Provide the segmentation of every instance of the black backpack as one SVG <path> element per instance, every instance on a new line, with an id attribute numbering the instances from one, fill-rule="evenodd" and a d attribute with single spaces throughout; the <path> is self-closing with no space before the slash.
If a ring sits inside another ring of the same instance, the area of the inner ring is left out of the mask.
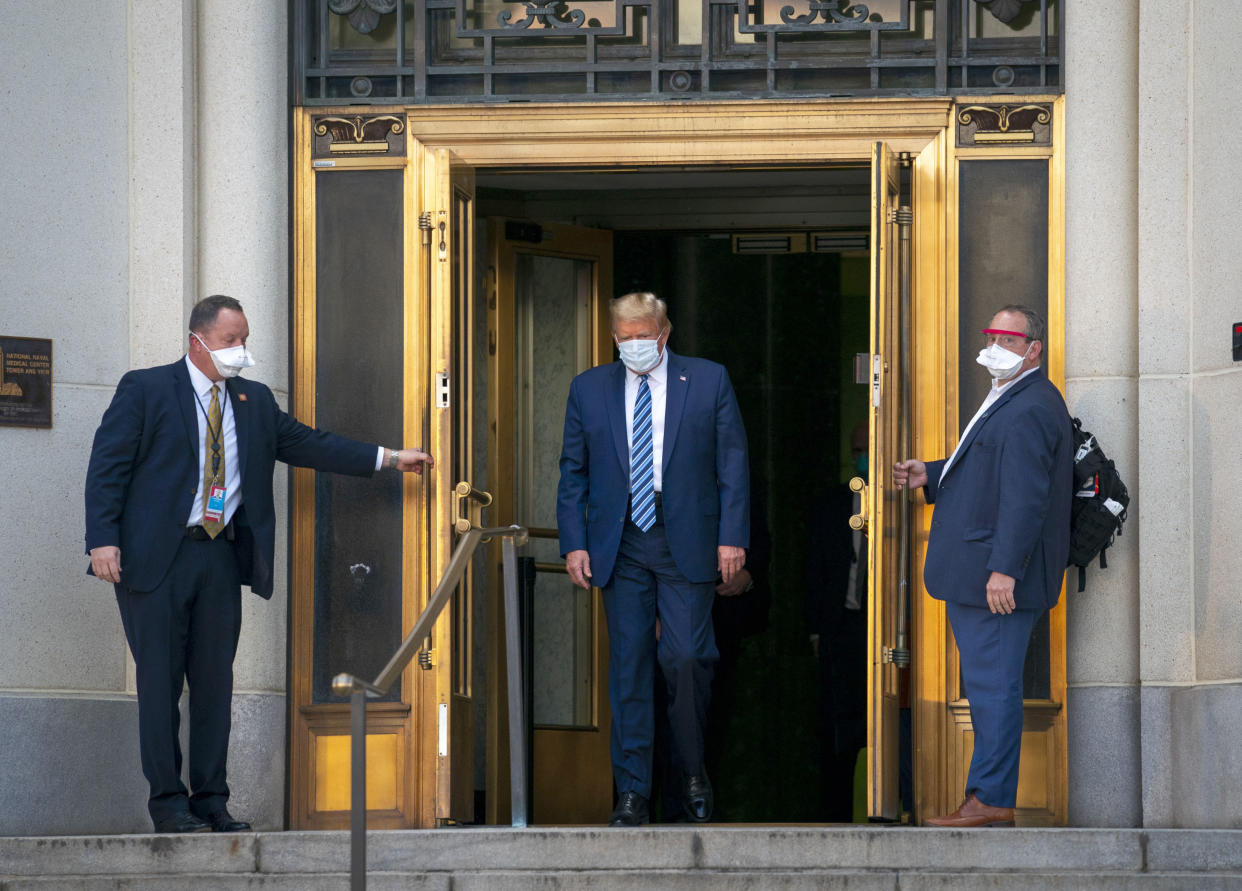
<path id="1" fill-rule="evenodd" d="M 1073 418 L 1074 463 L 1073 472 L 1074 493 L 1071 510 L 1070 541 L 1068 565 L 1079 567 L 1078 592 L 1085 591 L 1086 567 L 1098 553 L 1100 568 L 1107 568 L 1105 552 L 1122 529 L 1126 517 L 1129 500 L 1127 489 L 1116 470 L 1114 462 L 1105 456 L 1093 435 L 1084 430 L 1079 419 Z"/>

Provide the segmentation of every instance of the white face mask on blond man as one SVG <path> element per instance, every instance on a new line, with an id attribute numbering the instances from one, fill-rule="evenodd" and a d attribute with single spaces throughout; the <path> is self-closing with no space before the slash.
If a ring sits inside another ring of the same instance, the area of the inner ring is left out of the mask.
<path id="1" fill-rule="evenodd" d="M 656 339 L 637 339 L 618 342 L 618 347 L 621 360 L 626 367 L 636 374 L 643 374 L 653 369 L 660 362 L 659 338 L 665 332 L 661 331 Z"/>
<path id="2" fill-rule="evenodd" d="M 217 350 L 211 350 L 199 335 L 195 332 L 191 332 L 209 354 L 218 373 L 225 379 L 236 377 L 245 368 L 252 367 L 257 363 L 244 345 L 238 345 Z"/>

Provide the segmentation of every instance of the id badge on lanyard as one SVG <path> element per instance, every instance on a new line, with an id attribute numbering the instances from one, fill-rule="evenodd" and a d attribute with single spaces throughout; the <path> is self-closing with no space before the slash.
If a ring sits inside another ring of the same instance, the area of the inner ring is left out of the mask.
<path id="1" fill-rule="evenodd" d="M 220 522 L 223 516 L 226 496 L 226 486 L 212 484 L 204 511 L 204 519 L 210 522 Z"/>

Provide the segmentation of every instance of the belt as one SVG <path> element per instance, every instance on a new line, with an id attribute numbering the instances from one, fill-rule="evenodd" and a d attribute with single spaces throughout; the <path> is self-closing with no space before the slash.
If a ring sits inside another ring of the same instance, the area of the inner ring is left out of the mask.
<path id="1" fill-rule="evenodd" d="M 189 539 L 199 541 L 211 540 L 211 537 L 202 525 L 186 526 L 184 536 Z M 221 531 L 216 538 L 230 541 L 234 540 L 234 530 L 231 520 Z"/>

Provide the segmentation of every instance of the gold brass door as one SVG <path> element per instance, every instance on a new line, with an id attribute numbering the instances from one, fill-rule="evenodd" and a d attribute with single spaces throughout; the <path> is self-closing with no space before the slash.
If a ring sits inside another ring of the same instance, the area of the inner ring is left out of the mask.
<path id="1" fill-rule="evenodd" d="M 522 524 L 532 535 L 523 553 L 530 575 L 526 629 L 531 757 L 530 819 L 539 824 L 604 823 L 611 807 L 606 629 L 599 590 L 584 591 L 570 584 L 558 547 L 555 506 L 562 427 L 569 384 L 575 374 L 613 358 L 607 307 L 612 287 L 612 243 L 609 231 L 565 225 L 521 223 L 494 218 L 488 220 L 488 340 L 489 478 L 495 498 L 491 522 Z M 509 820 L 507 720 L 499 577 L 494 575 L 489 593 L 490 640 L 488 750 L 488 823 Z"/>
<path id="2" fill-rule="evenodd" d="M 472 498 L 477 468 L 474 452 L 473 373 L 476 348 L 474 290 L 474 171 L 447 150 L 422 150 L 422 196 L 419 233 L 428 261 L 425 277 L 429 315 L 428 374 L 434 392 L 426 436 L 439 459 L 428 526 L 431 579 L 442 577 L 460 532 L 459 520 L 466 518 L 465 529 L 488 515 L 486 492 Z M 475 674 L 473 636 L 475 604 L 485 557 L 478 554 L 433 630 L 429 682 L 433 685 L 434 719 L 424 723 L 424 738 L 431 727 L 435 729 L 435 822 L 474 822 Z"/>
<path id="3" fill-rule="evenodd" d="M 871 239 L 871 309 L 870 332 L 871 391 L 869 469 L 865 503 L 868 562 L 868 780 L 867 815 L 874 820 L 896 820 L 899 815 L 898 777 L 899 751 L 898 745 L 900 673 L 909 667 L 908 645 L 898 639 L 901 584 L 899 569 L 907 569 L 900 555 L 905 496 L 893 487 L 891 467 L 896 457 L 903 425 L 901 371 L 898 235 L 899 169 L 895 157 L 884 143 L 875 143 L 872 156 Z"/>

